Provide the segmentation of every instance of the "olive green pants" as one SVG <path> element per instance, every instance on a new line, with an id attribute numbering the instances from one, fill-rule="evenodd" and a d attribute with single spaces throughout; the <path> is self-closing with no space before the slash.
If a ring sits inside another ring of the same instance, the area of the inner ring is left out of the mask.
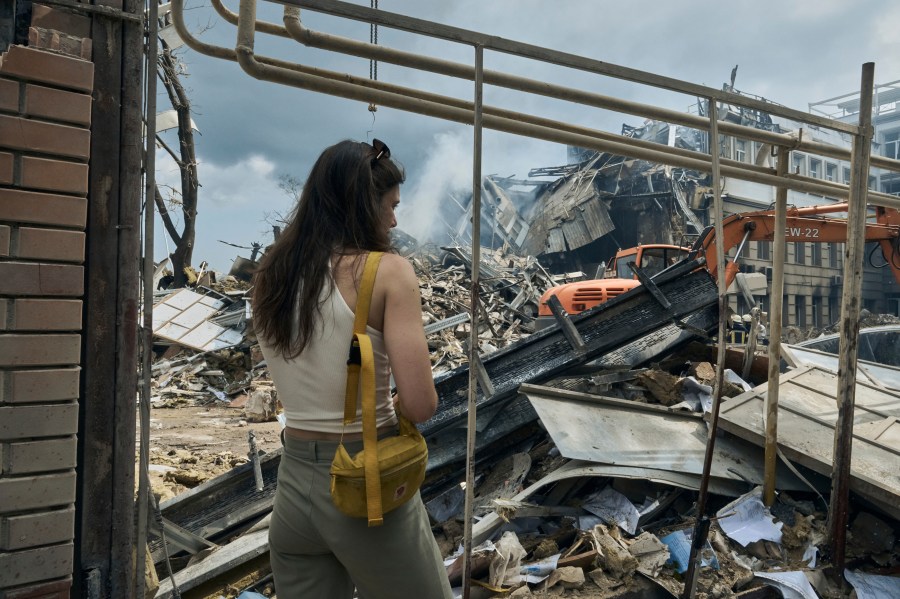
<path id="1" fill-rule="evenodd" d="M 452 594 L 440 554 L 432 533 L 426 511 L 419 495 L 384 516 L 384 524 L 379 527 L 368 527 L 366 519 L 349 517 L 335 509 L 330 496 L 330 466 L 338 444 L 334 442 L 307 441 L 285 438 L 284 453 L 279 467 L 277 487 L 269 533 L 270 559 L 274 576 L 276 593 L 280 599 L 351 599 L 356 588 L 361 599 L 452 599 Z M 350 454 L 362 450 L 362 441 L 344 444 Z"/>

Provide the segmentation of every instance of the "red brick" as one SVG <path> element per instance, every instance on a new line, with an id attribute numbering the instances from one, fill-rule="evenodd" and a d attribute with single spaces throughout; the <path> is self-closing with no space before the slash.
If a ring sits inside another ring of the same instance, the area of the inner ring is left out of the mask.
<path id="1" fill-rule="evenodd" d="M 90 155 L 90 130 L 65 125 L 50 123 L 5 115 L 0 115 L 0 139 L 4 140 L 5 148 L 38 152 L 82 159 L 87 160 Z"/>
<path id="2" fill-rule="evenodd" d="M 81 329 L 82 323 L 82 301 L 70 299 L 43 299 L 27 298 L 15 300 L 10 309 L 12 310 L 11 317 L 12 324 L 9 330 L 24 331 L 77 331 Z"/>
<path id="3" fill-rule="evenodd" d="M 67 55 L 91 61 L 92 53 L 92 39 L 74 36 L 59 31 L 31 26 L 28 33 L 28 46 L 32 48 L 44 48 Z"/>
<path id="4" fill-rule="evenodd" d="M 0 78 L 0 111 L 17 113 L 19 105 L 19 83 L 12 80 Z"/>
<path id="5" fill-rule="evenodd" d="M 87 195 L 88 185 L 88 165 L 84 163 L 33 157 L 34 156 L 21 156 L 21 171 L 19 183 L 20 187 L 49 191 L 56 191 L 83 195 Z"/>
<path id="6" fill-rule="evenodd" d="M 51 88 L 33 84 L 27 84 L 25 90 L 24 114 L 31 116 L 73 123 L 86 126 L 90 125 L 91 120 L 92 98 L 87 94 Z"/>
<path id="7" fill-rule="evenodd" d="M 87 208 L 87 199 L 43 193 L 31 192 L 15 189 L 0 189 L 0 221 L 6 221 L 36 224 L 54 225 L 84 229 L 86 224 Z"/>
<path id="8" fill-rule="evenodd" d="M 5 225 L 0 225 L 0 256 L 9 256 L 10 246 L 10 227 Z"/>
<path id="9" fill-rule="evenodd" d="M 13 44 L 0 59 L 0 74 L 27 80 L 46 83 L 60 87 L 88 92 L 93 90 L 94 63 L 84 60 L 52 53 L 48 51 L 30 48 Z"/>
<path id="10" fill-rule="evenodd" d="M 12 589 L 0 589 L 0 599 L 70 599 L 70 593 L 72 582 L 71 576 L 64 579 L 48 582 L 44 582 Z"/>
<path id="11" fill-rule="evenodd" d="M 83 296 L 84 291 L 84 269 L 81 265 L 30 263 L 8 261 L 0 263 L 0 295 L 54 296 L 75 297 Z"/>
<path id="12" fill-rule="evenodd" d="M 70 365 L 79 364 L 81 355 L 80 350 L 81 337 L 77 334 L 5 334 L 0 336 L 0 366 L 39 366 Z"/>
<path id="13" fill-rule="evenodd" d="M 0 152 L 0 184 L 13 184 L 14 168 L 14 155 L 10 153 Z"/>
<path id="14" fill-rule="evenodd" d="M 13 250 L 17 258 L 72 262 L 84 262 L 85 244 L 85 232 L 56 229 L 43 229 L 24 227 L 19 227 L 17 247 Z"/>
<path id="15" fill-rule="evenodd" d="M 60 31 L 74 36 L 83 37 L 91 37 L 91 18 L 81 15 L 44 5 L 36 3 L 32 5 L 31 26 L 41 27 Z"/>
<path id="16" fill-rule="evenodd" d="M 75 366 L 66 368 L 17 370 L 0 371 L 0 403 L 7 403 L 14 404 L 71 400 L 78 399 L 81 367 Z"/>

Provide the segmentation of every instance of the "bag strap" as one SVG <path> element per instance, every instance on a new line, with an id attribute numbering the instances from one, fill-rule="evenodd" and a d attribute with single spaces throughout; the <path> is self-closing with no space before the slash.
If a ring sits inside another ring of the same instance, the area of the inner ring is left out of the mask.
<path id="1" fill-rule="evenodd" d="M 366 489 L 368 526 L 377 526 L 383 523 L 380 474 L 378 463 L 375 394 L 376 390 L 374 356 L 371 340 L 367 334 L 366 329 L 375 279 L 383 252 L 370 252 L 367 257 L 357 299 L 354 323 L 354 331 L 348 360 L 347 383 L 345 397 L 344 426 L 355 421 L 357 396 L 361 394 L 365 485 Z M 357 391 L 362 383 L 362 392 Z"/>

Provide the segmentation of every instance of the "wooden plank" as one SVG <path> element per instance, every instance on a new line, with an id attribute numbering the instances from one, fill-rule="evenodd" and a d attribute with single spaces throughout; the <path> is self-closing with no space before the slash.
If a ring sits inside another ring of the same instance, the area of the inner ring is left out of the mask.
<path id="1" fill-rule="evenodd" d="M 181 593 L 193 589 L 206 582 L 231 570 L 236 567 L 268 552 L 268 528 L 243 535 L 233 542 L 221 547 L 204 559 L 183 569 L 174 575 L 176 585 Z M 175 596 L 171 578 L 167 578 L 160 581 L 160 587 L 154 599 L 170 599 Z"/>
<path id="2" fill-rule="evenodd" d="M 89 182 L 85 302 L 81 429 L 79 433 L 79 454 L 76 556 L 73 597 L 99 591 L 103 596 L 120 597 L 133 596 L 135 584 L 134 551 L 134 463 L 137 344 L 137 309 L 140 220 L 140 175 L 142 144 L 140 127 L 142 26 L 138 23 L 94 16 L 92 30 L 95 81 L 92 112 L 91 163 Z M 145 7 L 137 0 L 123 0 L 122 10 L 139 15 Z M 87 579 L 99 582 L 100 588 L 89 592 Z"/>

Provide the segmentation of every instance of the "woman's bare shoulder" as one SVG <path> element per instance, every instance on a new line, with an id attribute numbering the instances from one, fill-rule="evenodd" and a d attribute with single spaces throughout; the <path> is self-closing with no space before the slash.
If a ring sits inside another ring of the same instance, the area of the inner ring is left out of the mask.
<path id="1" fill-rule="evenodd" d="M 386 275 L 402 277 L 415 279 L 416 277 L 412 264 L 405 258 L 397 254 L 389 253 L 385 253 L 382 258 L 379 270 Z"/>

